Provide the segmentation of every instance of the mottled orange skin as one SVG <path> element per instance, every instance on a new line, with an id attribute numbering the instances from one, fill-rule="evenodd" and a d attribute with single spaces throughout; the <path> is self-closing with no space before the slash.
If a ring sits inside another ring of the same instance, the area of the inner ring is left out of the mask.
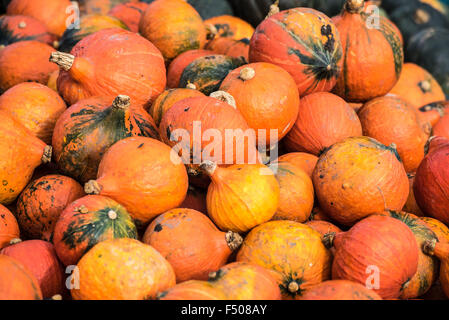
<path id="1" fill-rule="evenodd" d="M 310 218 L 310 221 L 321 221 L 332 222 L 332 220 L 328 215 L 324 213 L 322 209 L 317 206 L 315 206 L 312 211 Z"/>
<path id="2" fill-rule="evenodd" d="M 318 159 L 319 158 L 314 155 L 308 153 L 295 152 L 291 153 L 288 153 L 283 155 L 279 157 L 277 161 L 282 161 L 291 163 L 296 166 L 302 169 L 303 170 L 311 177 L 316 165 Z"/>
<path id="3" fill-rule="evenodd" d="M 42 42 L 52 46 L 55 37 L 49 33 L 47 28 L 45 24 L 38 20 L 32 17 L 28 16 L 21 15 L 9 16 L 1 16 L 0 22 L 2 26 L 7 28 L 11 32 L 13 37 L 22 38 L 26 38 Z"/>
<path id="4" fill-rule="evenodd" d="M 424 157 L 424 147 L 429 137 L 429 133 L 425 132 L 421 125 L 417 111 L 410 105 L 399 98 L 391 96 L 385 96 L 368 101 L 358 112 L 364 135 L 373 138 L 386 145 L 396 144 L 398 152 L 407 172 L 415 172 Z"/>
<path id="5" fill-rule="evenodd" d="M 280 288 L 283 299 L 294 298 L 301 294 L 309 288 L 330 278 L 331 253 L 325 247 L 321 241 L 321 237 L 319 233 L 308 226 L 296 222 L 288 221 L 271 221 L 252 229 L 245 239 L 237 256 L 237 261 L 253 263 L 273 271 L 277 282 Z M 289 285 L 291 288 L 292 283 L 296 283 L 299 289 L 293 292 L 289 291 Z"/>
<path id="6" fill-rule="evenodd" d="M 28 268 L 38 281 L 40 287 L 44 298 L 50 298 L 57 294 L 62 294 L 64 289 L 64 271 L 55 251 L 53 244 L 52 243 L 40 240 L 30 240 L 11 245 L 0 251 L 1 254 L 14 258 Z"/>
<path id="7" fill-rule="evenodd" d="M 225 55 L 232 57 L 244 57 L 247 62 L 249 59 L 249 41 L 246 37 L 244 40 L 236 40 L 232 38 L 222 37 L 218 37 L 208 42 L 205 48 L 212 51 L 215 53 Z"/>
<path id="8" fill-rule="evenodd" d="M 408 199 L 409 187 L 408 178 L 403 165 L 398 158 L 397 152 L 393 149 L 385 146 L 373 139 L 366 137 L 358 137 L 347 139 L 334 145 L 321 155 L 313 174 L 313 182 L 320 207 L 324 213 L 340 224 L 350 226 L 359 220 L 371 214 L 389 209 L 398 211 L 402 209 Z"/>
<path id="9" fill-rule="evenodd" d="M 180 283 L 166 291 L 159 294 L 158 299 L 161 300 L 226 300 L 226 295 L 219 289 L 215 287 L 212 283 L 205 281 L 196 280 L 193 280 Z"/>
<path id="10" fill-rule="evenodd" d="M 255 31 L 253 27 L 247 22 L 237 17 L 232 16 L 228 15 L 223 15 L 219 16 L 213 17 L 204 21 L 205 26 L 214 26 L 217 31 L 216 37 L 227 37 L 231 38 L 235 40 L 240 40 L 245 38 L 250 39 Z"/>
<path id="11" fill-rule="evenodd" d="M 31 182 L 24 190 L 18 198 L 17 205 L 16 215 L 20 225 L 25 234 L 34 239 L 40 239 L 50 241 L 54 228 L 59 217 L 66 206 L 85 195 L 84 191 L 81 185 L 71 178 L 60 175 L 46 175 Z"/>
<path id="12" fill-rule="evenodd" d="M 119 19 L 126 24 L 131 31 L 135 32 L 139 32 L 139 23 L 142 15 L 148 6 L 148 4 L 143 2 L 128 2 L 119 4 L 114 7 L 110 10 L 108 14 L 115 17 Z"/>
<path id="13" fill-rule="evenodd" d="M 0 204 L 0 249 L 8 245 L 12 239 L 20 238 L 20 232 L 18 223 L 14 215 L 7 208 Z"/>
<path id="14" fill-rule="evenodd" d="M 44 43 L 37 41 L 20 41 L 7 46 L 4 49 L 0 50 L 0 70 L 3 70 L 0 74 L 0 93 L 22 82 L 38 82 L 43 84 L 47 83 L 51 73 L 58 69 L 56 65 L 48 61 L 51 53 L 55 51 L 54 48 Z"/>
<path id="15" fill-rule="evenodd" d="M 198 97 L 203 97 L 204 95 L 203 93 L 197 90 L 185 88 L 180 88 L 176 89 L 169 89 L 165 91 L 160 95 L 156 99 L 151 106 L 149 112 L 158 127 L 159 127 L 160 123 L 165 112 L 169 109 L 177 102 L 187 98 Z"/>
<path id="16" fill-rule="evenodd" d="M 218 227 L 223 230 L 229 230 L 237 232 L 246 232 L 257 226 L 270 220 L 274 215 L 278 207 L 280 198 L 280 187 L 272 171 L 267 167 L 261 164 L 238 164 L 225 168 L 217 168 L 211 175 L 212 182 L 209 186 L 207 196 L 207 204 L 208 214 Z"/>
<path id="17" fill-rule="evenodd" d="M 71 293 L 74 300 L 139 300 L 155 298 L 159 292 L 166 290 L 175 285 L 175 275 L 172 267 L 154 248 L 150 246 L 133 239 L 115 239 L 104 241 L 98 244 L 93 248 L 81 259 L 77 265 L 79 269 L 80 289 L 72 289 Z"/>
<path id="18" fill-rule="evenodd" d="M 442 288 L 447 298 L 449 298 L 449 244 L 445 243 L 438 242 L 437 244 L 436 242 L 435 248 L 432 253 L 435 256 L 441 261 L 439 278 L 441 285 Z"/>
<path id="19" fill-rule="evenodd" d="M 37 280 L 30 270 L 21 263 L 15 259 L 2 254 L 0 256 L 0 283 L 2 284 L 0 287 L 0 300 L 43 300 L 42 293 Z"/>
<path id="20" fill-rule="evenodd" d="M 449 229 L 445 224 L 438 220 L 433 218 L 427 217 L 421 217 L 420 219 L 424 221 L 427 225 L 436 235 L 438 239 L 438 242 L 449 244 Z"/>
<path id="21" fill-rule="evenodd" d="M 375 292 L 356 282 L 344 280 L 329 280 L 310 288 L 300 297 L 298 297 L 298 300 L 382 300 L 382 298 Z"/>
<path id="22" fill-rule="evenodd" d="M 373 215 L 359 222 L 348 231 L 336 235 L 333 243 L 335 251 L 332 269 L 332 280 L 344 279 L 358 282 L 363 285 L 368 284 L 373 287 L 373 291 L 380 295 L 384 299 L 392 299 L 399 298 L 404 287 L 417 271 L 419 252 L 419 248 L 414 235 L 409 227 L 404 223 L 396 219 L 382 215 Z"/>
<path id="23" fill-rule="evenodd" d="M 433 128 L 433 135 L 443 137 L 449 139 L 449 114 L 447 114 L 441 118 L 435 125 Z"/>
<path id="24" fill-rule="evenodd" d="M 43 141 L 50 145 L 54 127 L 58 118 L 66 109 L 66 104 L 58 94 L 49 88 L 39 83 L 21 83 L 9 89 L 0 97 L 0 110 L 4 110 Z"/>
<path id="25" fill-rule="evenodd" d="M 209 273 L 215 271 L 225 265 L 232 251 L 227 242 L 225 237 L 226 233 L 219 230 L 212 222 L 209 218 L 202 213 L 191 209 L 173 209 L 157 217 L 148 227 L 143 237 L 142 241 L 156 249 L 172 266 L 176 275 L 177 283 L 190 280 L 207 280 Z"/>
<path id="26" fill-rule="evenodd" d="M 220 85 L 220 90 L 230 93 L 234 98 L 238 109 L 245 119 L 250 127 L 258 132 L 259 129 L 265 130 L 265 136 L 257 134 L 259 143 L 264 143 L 269 145 L 278 141 L 271 141 L 270 130 L 276 130 L 278 140 L 282 139 L 292 128 L 296 119 L 300 102 L 299 94 L 294 79 L 283 69 L 275 65 L 267 63 L 252 63 L 238 68 L 230 72 Z M 250 68 L 255 71 L 255 75 L 252 79 L 246 80 L 242 79 L 241 72 L 246 68 Z"/>
<path id="27" fill-rule="evenodd" d="M 288 150 L 293 151 L 307 152 L 318 156 L 327 148 L 347 138 L 362 135 L 362 127 L 355 111 L 341 98 L 333 94 L 325 92 L 309 94 L 300 100 L 298 115 L 292 128 L 286 137 L 285 144 Z"/>
<path id="28" fill-rule="evenodd" d="M 417 216 L 422 217 L 424 216 L 424 214 L 416 202 L 416 201 L 413 190 L 413 186 L 415 178 L 415 174 L 413 173 L 408 175 L 410 189 L 409 187 L 409 195 L 407 201 L 402 210 L 405 212 L 411 213 Z"/>
<path id="29" fill-rule="evenodd" d="M 185 166 L 176 155 L 171 152 L 171 148 L 159 141 L 144 137 L 132 137 L 119 141 L 108 150 L 100 163 L 96 182 L 101 186 L 100 194 L 111 198 L 124 205 L 133 218 L 137 221 L 138 226 L 146 225 L 156 216 L 168 210 L 178 207 L 185 199 L 188 187 L 188 178 Z"/>
<path id="30" fill-rule="evenodd" d="M 66 22 L 73 12 L 66 13 L 67 8 L 72 5 L 70 0 L 12 0 L 7 8 L 7 15 L 21 15 L 30 16 L 39 20 L 45 24 L 51 33 L 57 36 L 61 36 L 66 29 Z"/>
<path id="31" fill-rule="evenodd" d="M 139 30 L 140 34 L 152 42 L 162 53 L 167 63 L 175 58 L 182 53 L 194 49 L 202 49 L 206 43 L 206 29 L 202 19 L 198 13 L 187 1 L 181 0 L 156 0 L 149 5 L 142 16 L 139 26 Z"/>
<path id="32" fill-rule="evenodd" d="M 182 208 L 186 208 L 195 210 L 200 212 L 204 214 L 207 214 L 207 203 L 206 201 L 207 193 L 203 190 L 199 188 L 196 188 L 190 185 L 189 186 L 186 198 L 182 204 L 179 206 Z"/>
<path id="33" fill-rule="evenodd" d="M 305 223 L 307 225 L 311 227 L 320 233 L 322 237 L 329 233 L 338 233 L 343 231 L 341 229 L 330 222 L 321 220 L 313 220 Z"/>

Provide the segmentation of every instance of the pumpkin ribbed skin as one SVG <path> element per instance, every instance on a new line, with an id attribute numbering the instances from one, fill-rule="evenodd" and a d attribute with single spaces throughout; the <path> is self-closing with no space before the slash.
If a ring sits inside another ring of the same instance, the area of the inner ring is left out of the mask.
<path id="1" fill-rule="evenodd" d="M 0 17 L 0 45 L 6 46 L 15 42 L 22 41 L 33 40 L 42 42 L 50 45 L 54 42 L 54 37 L 49 34 L 48 30 L 44 24 L 38 20 L 28 16 L 24 16 L 19 15 L 15 16 L 4 16 Z"/>
<path id="2" fill-rule="evenodd" d="M 29 269 L 24 266 L 17 260 L 2 254 L 0 256 L 0 282 L 2 285 L 0 288 L 0 300 L 42 300 L 42 292 L 39 286 L 39 284 L 36 278 Z M 14 282 L 10 280 L 14 278 Z"/>
<path id="3" fill-rule="evenodd" d="M 253 27 L 248 23 L 240 18 L 229 15 L 221 15 L 205 20 L 204 23 L 207 26 L 213 26 L 216 30 L 216 34 L 213 35 L 216 37 L 226 37 L 231 38 L 235 40 L 240 40 L 245 38 L 250 39 L 255 31 Z"/>
<path id="4" fill-rule="evenodd" d="M 318 156 L 326 149 L 338 142 L 350 137 L 362 136 L 362 127 L 356 113 L 344 100 L 337 96 L 326 92 L 309 94 L 301 99 L 298 115 L 292 129 L 288 134 L 285 140 L 286 147 L 291 151 L 307 152 Z"/>
<path id="5" fill-rule="evenodd" d="M 138 227 L 145 225 L 156 216 L 166 211 L 177 207 L 184 201 L 188 187 L 188 177 L 185 167 L 176 154 L 172 153 L 170 147 L 157 140 L 145 137 L 131 137 L 118 142 L 108 149 L 100 162 L 97 179 L 88 183 L 85 187 L 86 193 L 98 194 L 112 198 L 124 206 L 135 220 Z"/>
<path id="6" fill-rule="evenodd" d="M 364 286 L 356 282 L 344 280 L 330 280 L 317 285 L 305 291 L 305 293 L 297 300 L 383 300 L 380 296 L 372 290 L 368 289 Z"/>
<path id="7" fill-rule="evenodd" d="M 337 234 L 333 242 L 334 248 L 336 249 L 332 266 L 332 279 L 336 280 L 343 279 L 358 282 L 364 285 L 369 285 L 371 289 L 385 299 L 391 299 L 398 298 L 409 281 L 417 271 L 419 250 L 416 239 L 410 228 L 404 223 L 391 217 L 379 215 L 373 215 L 357 223 L 347 232 Z"/>
<path id="8" fill-rule="evenodd" d="M 171 266 L 155 249 L 150 246 L 133 239 L 114 239 L 104 241 L 98 244 L 87 253 L 83 257 L 77 265 L 79 269 L 80 289 L 75 289 L 71 290 L 72 296 L 75 300 L 139 300 L 156 298 L 158 292 L 164 291 L 175 285 L 175 275 Z"/>
<path id="9" fill-rule="evenodd" d="M 47 143 L 51 143 L 54 128 L 57 120 L 66 109 L 66 104 L 58 94 L 49 88 L 39 83 L 21 83 L 9 89 L 0 96 L 0 110 L 4 110 L 43 141 Z"/>
<path id="10" fill-rule="evenodd" d="M 449 139 L 449 114 L 446 114 L 437 122 L 433 128 L 433 135 L 443 137 Z"/>
<path id="11" fill-rule="evenodd" d="M 191 209 L 173 209 L 157 217 L 148 227 L 143 237 L 142 241 L 150 245 L 158 251 L 172 266 L 176 275 L 177 283 L 190 280 L 207 280 L 209 273 L 216 270 L 225 265 L 232 252 L 238 248 L 242 241 L 241 237 L 233 233 L 228 234 L 217 229 L 210 219 L 202 213 Z"/>
<path id="12" fill-rule="evenodd" d="M 59 217 L 66 206 L 85 195 L 83 188 L 78 182 L 68 177 L 60 175 L 46 175 L 31 182 L 24 190 L 19 197 L 17 203 L 17 218 L 22 229 L 27 235 L 35 239 L 40 239 L 50 241 L 54 228 Z"/>
<path id="13" fill-rule="evenodd" d="M 231 38 L 223 37 L 218 37 L 210 41 L 209 41 L 205 48 L 212 51 L 217 54 L 225 55 L 231 57 L 236 57 L 234 58 L 243 57 L 247 62 L 249 59 L 249 38 L 244 38 L 240 40 L 236 40 Z"/>
<path id="14" fill-rule="evenodd" d="M 394 87 L 400 76 L 404 59 L 403 47 L 400 36 L 390 22 L 385 17 L 379 16 L 379 27 L 372 28 L 367 15 L 362 12 L 364 1 L 354 0 L 347 0 L 344 10 L 341 15 L 334 18 L 333 20 L 337 27 L 341 37 L 344 55 L 343 60 L 343 68 L 334 91 L 348 102 L 364 102 L 386 94 Z"/>
<path id="15" fill-rule="evenodd" d="M 283 68 L 291 74 L 294 78 L 301 96 L 320 91 L 329 91 L 334 87 L 342 66 L 342 49 L 339 35 L 334 24 L 326 15 L 313 9 L 305 8 L 293 8 L 273 15 L 263 21 L 257 28 L 251 40 L 249 58 L 251 63 L 258 62 L 267 62 L 275 64 Z"/>
<path id="16" fill-rule="evenodd" d="M 190 4 L 183 0 L 156 0 L 148 6 L 141 18 L 139 26 L 139 31 L 143 36 L 151 41 L 162 53 L 166 61 L 169 62 L 185 51 L 196 49 L 202 49 L 206 43 L 206 29 L 202 19 L 196 10 Z"/>
<path id="17" fill-rule="evenodd" d="M 390 145 L 393 143 L 397 146 L 397 150 L 407 172 L 415 172 L 424 157 L 424 147 L 430 135 L 424 131 L 420 122 L 419 117 L 415 109 L 404 101 L 394 96 L 386 96 L 371 100 L 362 107 L 358 113 L 363 129 L 363 134 L 377 140 L 386 145 Z"/>
<path id="18" fill-rule="evenodd" d="M 259 143 L 264 143 L 270 145 L 282 139 L 292 128 L 298 112 L 299 103 L 299 94 L 294 79 L 285 70 L 275 65 L 267 63 L 253 63 L 238 68 L 229 73 L 220 86 L 220 90 L 228 92 L 234 97 L 237 107 L 251 128 L 257 131 L 262 128 L 266 133 L 258 136 Z M 276 130 L 277 141 L 271 141 L 271 130 Z"/>
<path id="19" fill-rule="evenodd" d="M 0 70 L 3 70 L 0 74 L 0 93 L 14 86 L 23 82 L 38 82 L 43 84 L 47 83 L 51 73 L 57 70 L 57 66 L 49 62 L 48 59 L 51 53 L 55 51 L 52 47 L 42 42 L 30 40 L 31 41 L 22 41 L 11 44 L 0 50 Z"/>
<path id="20" fill-rule="evenodd" d="M 20 242 L 9 246 L 0 251 L 1 254 L 14 258 L 28 268 L 38 281 L 40 287 L 44 298 L 50 298 L 57 294 L 61 294 L 64 289 L 64 272 L 62 266 L 57 257 L 53 244 L 52 243 L 40 240 L 27 240 L 29 241 Z"/>
<path id="21" fill-rule="evenodd" d="M 158 300 L 226 300 L 226 296 L 223 291 L 215 287 L 212 283 L 206 281 L 193 280 L 180 283 L 166 291 L 162 292 L 158 295 Z"/>
<path id="22" fill-rule="evenodd" d="M 425 222 L 430 229 L 434 232 L 438 239 L 438 242 L 445 243 L 449 244 L 449 229 L 445 224 L 438 220 L 433 218 L 427 217 L 421 217 L 420 219 Z"/>
<path id="23" fill-rule="evenodd" d="M 271 221 L 252 229 L 245 239 L 237 256 L 237 262 L 247 262 L 255 264 L 273 271 L 284 299 L 289 298 L 294 298 L 303 293 L 303 291 L 317 284 L 330 278 L 330 271 L 331 257 L 330 253 L 323 244 L 319 233 L 308 226 L 296 222 L 288 221 Z"/>
<path id="24" fill-rule="evenodd" d="M 124 207 L 115 201 L 109 198 L 101 196 L 90 195 L 79 199 L 67 206 L 61 214 L 55 226 L 53 240 L 57 254 L 62 263 L 67 266 L 77 264 L 80 258 L 93 247 L 98 243 L 109 239 L 126 238 L 137 239 L 137 231 L 134 223 L 130 216 Z"/>
<path id="25" fill-rule="evenodd" d="M 130 31 L 137 32 L 139 31 L 139 25 L 141 17 L 144 12 L 149 5 L 144 2 L 128 2 L 119 4 L 112 8 L 108 13 L 108 15 L 115 17 L 122 21 L 128 27 Z"/>
<path id="26" fill-rule="evenodd" d="M 313 174 L 313 181 L 316 193 L 321 209 L 338 223 L 349 226 L 361 219 L 375 212 L 381 212 L 387 209 L 394 210 L 401 210 L 408 199 L 409 185 L 407 175 L 395 149 L 388 147 L 368 137 L 357 137 L 347 139 L 334 145 L 321 155 Z"/>
<path id="27" fill-rule="evenodd" d="M 96 97 L 80 101 L 65 111 L 58 120 L 55 127 L 52 144 L 54 149 L 56 163 L 63 173 L 81 182 L 85 182 L 96 178 L 99 164 L 102 157 L 109 148 L 118 141 L 128 137 L 141 136 L 159 138 L 158 132 L 155 123 L 142 106 L 130 101 L 129 97 L 120 95 L 114 99 L 107 97 Z"/>
<path id="28" fill-rule="evenodd" d="M 0 249 L 8 245 L 12 239 L 16 239 L 20 237 L 20 232 L 19 227 L 17 221 L 15 217 L 7 208 L 0 204 Z"/>
<path id="29" fill-rule="evenodd" d="M 429 254 L 436 257 L 441 261 L 439 279 L 442 288 L 447 298 L 449 298 L 449 244 L 445 243 L 438 242 L 432 241 L 434 242 L 430 241 L 425 244 L 424 250 Z"/>
<path id="30" fill-rule="evenodd" d="M 306 153 L 296 152 L 292 152 L 294 153 L 288 153 L 283 155 L 279 157 L 277 161 L 279 162 L 283 161 L 284 162 L 288 162 L 300 168 L 304 171 L 311 177 L 315 168 L 318 159 L 319 158 L 314 155 Z"/>
<path id="31" fill-rule="evenodd" d="M 98 31 L 77 43 L 70 53 L 76 58 L 61 53 L 51 59 L 63 66 L 58 79 L 58 90 L 62 97 L 71 105 L 82 99 L 98 95 L 113 96 L 126 92 L 134 102 L 145 105 L 152 102 L 165 88 L 166 81 L 164 60 L 158 49 L 149 41 L 135 33 L 126 30 L 114 28 Z M 64 58 L 59 60 L 60 55 Z"/>

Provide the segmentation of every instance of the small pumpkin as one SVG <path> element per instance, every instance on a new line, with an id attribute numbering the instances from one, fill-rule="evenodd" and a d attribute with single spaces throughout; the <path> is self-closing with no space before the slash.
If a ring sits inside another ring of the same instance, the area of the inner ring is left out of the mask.
<path id="1" fill-rule="evenodd" d="M 447 297 L 449 298 L 449 244 L 445 243 L 438 242 L 434 240 L 432 241 L 430 240 L 424 244 L 424 251 L 428 254 L 437 257 L 441 262 L 439 278 L 442 288 Z"/>
<path id="2" fill-rule="evenodd" d="M 120 20 L 127 26 L 130 31 L 137 32 L 139 31 L 139 25 L 141 17 L 144 12 L 149 5 L 144 2 L 126 2 L 117 5 L 111 9 L 108 13 L 108 15 L 112 16 Z"/>
<path id="3" fill-rule="evenodd" d="M 227 232 L 223 232 L 217 229 L 210 219 L 202 213 L 191 209 L 173 209 L 157 217 L 148 227 L 143 237 L 142 241 L 150 245 L 158 251 L 172 266 L 176 275 L 177 283 L 190 280 L 207 280 L 210 272 L 215 271 L 226 264 L 227 260 L 234 250 L 238 249 L 243 240 L 240 235 L 231 231 Z"/>
<path id="4" fill-rule="evenodd" d="M 333 94 L 325 92 L 315 93 L 305 96 L 300 102 L 298 115 L 292 128 L 286 137 L 285 144 L 288 150 L 293 151 L 307 152 L 318 156 L 325 150 L 336 143 L 340 142 L 346 138 L 360 136 L 362 135 L 362 126 L 354 110 L 341 98 Z"/>
<path id="5" fill-rule="evenodd" d="M 65 266 L 77 264 L 81 257 L 94 247 L 98 243 L 109 239 L 126 238 L 137 239 L 137 231 L 132 219 L 124 207 L 115 201 L 107 197 L 91 195 L 76 200 L 67 206 L 60 215 L 54 229 L 53 241 L 58 257 Z"/>
<path id="6" fill-rule="evenodd" d="M 4 16 L 0 17 L 0 46 L 6 46 L 15 42 L 22 41 L 33 40 L 42 42 L 47 44 L 52 45 L 54 38 L 48 31 L 46 27 L 43 23 L 36 19 L 28 16 L 22 16 L 19 15 L 15 16 Z"/>
<path id="7" fill-rule="evenodd" d="M 95 246 L 87 253 L 83 257 L 78 263 L 80 284 L 79 289 L 71 289 L 72 297 L 76 300 L 140 300 L 156 298 L 158 292 L 164 291 L 175 285 L 175 274 L 170 264 L 155 249 L 150 246 L 133 239 L 121 238 L 123 239 L 112 239 L 101 242 Z M 101 273 L 101 277 L 97 276 Z"/>
<path id="8" fill-rule="evenodd" d="M 211 33 L 211 38 L 222 37 L 226 37 L 231 38 L 235 40 L 240 40 L 245 38 L 250 39 L 252 36 L 255 30 L 249 23 L 237 17 L 229 15 L 223 15 L 210 18 L 203 22 Z"/>
<path id="9" fill-rule="evenodd" d="M 277 161 L 280 162 L 288 162 L 300 168 L 304 171 L 311 177 L 315 168 L 318 159 L 319 158 L 314 155 L 307 153 L 298 152 L 294 152 L 292 153 L 288 153 L 283 155 L 279 157 Z"/>
<path id="10" fill-rule="evenodd" d="M 143 227 L 156 216 L 168 210 L 178 207 L 185 199 L 188 187 L 188 177 L 185 167 L 177 155 L 173 153 L 170 147 L 155 139 L 144 137 L 132 137 L 121 140 L 110 147 L 103 157 L 100 163 L 96 180 L 89 181 L 85 186 L 86 194 L 97 194 L 112 198 L 124 206 L 136 222 L 137 227 Z"/>
<path id="11" fill-rule="evenodd" d="M 433 130 L 433 135 L 436 136 L 444 137 L 448 139 L 449 139 L 449 113 L 445 115 L 434 125 Z"/>
<path id="12" fill-rule="evenodd" d="M 231 38 L 225 37 L 218 37 L 210 41 L 209 41 L 205 48 L 214 52 L 214 53 L 224 55 L 235 58 L 242 57 L 247 61 L 249 60 L 249 43 L 250 43 L 248 38 L 244 38 L 240 40 L 236 40 Z"/>
<path id="13" fill-rule="evenodd" d="M 37 83 L 29 83 L 28 82 L 18 84 L 12 87 L 0 96 L 0 110 L 6 111 L 15 119 L 37 136 L 40 139 L 46 143 L 51 143 L 54 128 L 57 120 L 66 109 L 66 104 L 58 94 L 44 85 Z"/>
<path id="14" fill-rule="evenodd" d="M 186 208 L 195 210 L 200 212 L 204 214 L 207 214 L 207 203 L 206 199 L 207 197 L 207 193 L 203 190 L 199 188 L 197 188 L 191 185 L 189 185 L 187 195 L 184 201 L 180 206 L 180 208 Z"/>
<path id="15" fill-rule="evenodd" d="M 18 223 L 14 214 L 4 206 L 0 204 L 0 249 L 8 245 L 12 239 L 16 239 L 20 237 L 20 232 Z"/>
<path id="16" fill-rule="evenodd" d="M 286 221 L 270 221 L 252 229 L 245 239 L 237 256 L 237 261 L 252 263 L 273 271 L 277 282 L 280 288 L 283 299 L 292 298 L 302 295 L 305 290 L 326 280 L 330 280 L 330 271 L 331 257 L 330 253 L 323 244 L 319 233 L 310 227 L 300 223 L 284 220 Z"/>
<path id="17" fill-rule="evenodd" d="M 415 173 L 409 173 L 407 174 L 409 181 L 409 187 L 410 185 L 409 191 L 409 195 L 407 201 L 402 210 L 402 211 L 410 213 L 423 218 L 424 214 L 416 202 L 415 195 L 414 197 L 413 187 L 415 179 Z"/>
<path id="18" fill-rule="evenodd" d="M 445 224 L 438 220 L 433 218 L 427 217 L 421 217 L 419 218 L 427 224 L 427 225 L 435 234 L 437 236 L 438 242 L 445 243 L 449 243 L 449 229 Z"/>
<path id="19" fill-rule="evenodd" d="M 345 280 L 328 280 L 330 281 L 325 281 L 307 290 L 298 300 L 382 300 L 382 298 L 375 292 L 356 282 Z"/>
<path id="20" fill-rule="evenodd" d="M 226 296 L 223 291 L 215 287 L 212 283 L 205 281 L 195 280 L 191 280 L 180 283 L 169 289 L 163 292 L 160 292 L 157 297 L 158 300 L 226 300 Z"/>
<path id="21" fill-rule="evenodd" d="M 17 201 L 17 206 L 16 215 L 20 225 L 25 234 L 34 239 L 51 240 L 54 228 L 59 217 L 66 206 L 85 195 L 83 188 L 77 181 L 65 176 L 64 175 L 46 175 L 31 182 L 23 191 L 20 195 Z"/>

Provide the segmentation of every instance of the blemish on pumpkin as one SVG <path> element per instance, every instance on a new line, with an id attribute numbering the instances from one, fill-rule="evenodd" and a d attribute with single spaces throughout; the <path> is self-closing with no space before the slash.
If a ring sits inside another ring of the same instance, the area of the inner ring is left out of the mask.
<path id="1" fill-rule="evenodd" d="M 8 185 L 8 181 L 4 180 L 2 182 L 3 186 L 7 186 Z"/>
<path id="2" fill-rule="evenodd" d="M 155 227 L 154 230 L 155 232 L 159 232 L 162 231 L 163 228 L 162 225 L 158 223 Z"/>
<path id="3" fill-rule="evenodd" d="M 139 149 L 143 147 L 144 145 L 144 143 L 140 144 L 137 148 Z"/>

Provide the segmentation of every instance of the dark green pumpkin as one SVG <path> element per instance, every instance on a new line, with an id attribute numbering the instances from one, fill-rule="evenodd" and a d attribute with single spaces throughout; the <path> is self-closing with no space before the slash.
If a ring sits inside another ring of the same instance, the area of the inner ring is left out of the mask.
<path id="1" fill-rule="evenodd" d="M 212 17 L 224 15 L 233 15 L 233 10 L 230 4 L 227 0 L 187 0 L 188 3 L 193 6 L 204 20 L 208 19 Z M 150 3 L 155 0 L 141 0 L 141 2 Z"/>
<path id="2" fill-rule="evenodd" d="M 52 143 L 56 162 L 63 173 L 83 183 L 96 178 L 99 162 L 108 148 L 118 141 L 131 136 L 141 136 L 159 139 L 158 131 L 152 117 L 140 106 L 131 106 L 127 96 L 118 96 L 111 105 L 111 98 L 98 97 L 80 101 L 65 111 L 56 123 Z"/>

